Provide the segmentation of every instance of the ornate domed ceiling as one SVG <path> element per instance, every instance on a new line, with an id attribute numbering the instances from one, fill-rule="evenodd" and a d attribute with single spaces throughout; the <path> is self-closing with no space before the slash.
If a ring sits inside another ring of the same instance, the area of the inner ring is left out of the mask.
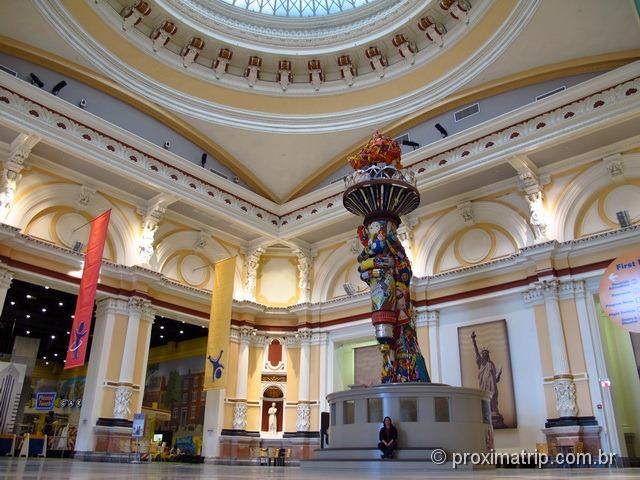
<path id="1" fill-rule="evenodd" d="M 129 39 L 179 70 L 187 69 L 189 74 L 237 88 L 272 94 L 285 91 L 291 95 L 310 95 L 355 90 L 396 78 L 440 55 L 452 47 L 479 21 L 496 0 L 474 0 L 473 5 L 466 0 L 138 0 L 106 0 L 94 6 L 102 17 L 123 32 Z"/>

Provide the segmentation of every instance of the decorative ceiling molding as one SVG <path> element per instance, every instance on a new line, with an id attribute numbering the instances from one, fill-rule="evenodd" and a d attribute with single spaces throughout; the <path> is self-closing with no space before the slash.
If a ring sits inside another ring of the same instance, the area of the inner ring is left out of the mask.
<path id="1" fill-rule="evenodd" d="M 115 126 L 105 125 L 103 121 L 47 93 L 9 75 L 0 72 L 0 84 L 9 86 L 0 88 L 0 120 L 15 129 L 40 135 L 49 143 L 105 168 L 157 186 L 158 191 L 179 196 L 186 202 L 211 213 L 249 228 L 269 238 L 289 239 L 349 216 L 342 206 L 341 200 L 343 185 L 332 185 L 316 193 L 282 205 L 271 204 L 272 211 L 265 210 L 262 198 L 240 187 L 231 192 L 215 185 L 212 180 L 203 180 L 203 171 L 196 166 Z M 638 116 L 640 109 L 640 78 L 636 77 L 638 70 L 635 63 L 596 78 L 532 105 L 528 105 L 467 132 L 456 135 L 406 156 L 404 161 L 415 173 L 420 191 L 467 176 L 481 169 L 507 162 L 515 155 L 541 148 L 546 144 L 572 139 L 591 131 Z"/>
<path id="2" fill-rule="evenodd" d="M 49 0 L 35 0 L 35 4 L 53 28 L 102 73 L 130 87 L 135 94 L 152 100 L 165 107 L 188 116 L 219 124 L 267 132 L 300 133 L 315 133 L 336 131 L 384 124 L 420 110 L 426 105 L 456 91 L 498 57 L 517 36 L 532 17 L 541 1 L 519 2 L 508 18 L 486 43 L 478 48 L 467 60 L 443 77 L 426 85 L 418 90 L 391 100 L 348 111 L 316 114 L 292 115 L 242 109 L 204 100 L 170 88 L 126 64 L 118 57 L 98 44 L 73 18 L 60 3 Z"/>

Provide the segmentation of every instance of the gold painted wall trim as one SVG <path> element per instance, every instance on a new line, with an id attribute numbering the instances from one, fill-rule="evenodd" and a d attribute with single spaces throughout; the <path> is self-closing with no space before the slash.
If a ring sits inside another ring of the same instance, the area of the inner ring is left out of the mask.
<path id="1" fill-rule="evenodd" d="M 559 78 L 587 73 L 611 70 L 640 59 L 640 49 L 630 50 L 580 58 L 534 68 L 494 80 L 459 92 L 431 105 L 420 111 L 388 125 L 380 130 L 387 135 L 394 137 L 404 131 L 439 115 L 463 105 L 471 103 L 515 89 Z M 342 167 L 346 164 L 346 158 L 360 150 L 369 139 L 368 136 L 333 158 L 322 168 L 299 184 L 283 201 L 288 201 L 310 192 L 316 184 Z"/>
<path id="2" fill-rule="evenodd" d="M 25 43 L 0 35 L 0 52 L 23 59 L 74 79 L 114 97 L 141 111 L 164 124 L 202 149 L 242 178 L 257 193 L 266 197 L 277 203 L 280 199 L 246 167 L 222 147 L 213 141 L 207 136 L 187 123 L 163 108 L 151 102 L 133 95 L 119 84 L 85 67 Z"/>

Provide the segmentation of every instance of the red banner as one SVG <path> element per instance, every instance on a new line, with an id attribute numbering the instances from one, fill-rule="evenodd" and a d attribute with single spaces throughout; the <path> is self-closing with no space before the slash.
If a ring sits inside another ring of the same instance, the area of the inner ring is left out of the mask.
<path id="1" fill-rule="evenodd" d="M 65 369 L 73 368 L 84 364 L 85 356 L 88 343 L 95 297 L 110 216 L 110 209 L 94 219 L 91 223 L 91 229 L 86 252 L 82 278 L 80 284 L 75 311 L 74 320 L 70 337 L 69 346 L 66 357 Z"/>

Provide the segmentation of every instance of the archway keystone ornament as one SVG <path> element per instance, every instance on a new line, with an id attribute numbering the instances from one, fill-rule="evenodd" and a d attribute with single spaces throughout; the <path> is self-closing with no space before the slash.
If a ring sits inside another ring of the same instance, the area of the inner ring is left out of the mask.
<path id="1" fill-rule="evenodd" d="M 617 257 L 606 269 L 601 280 L 599 294 L 602 307 L 609 319 L 631 332 L 640 333 L 640 248 Z"/>

